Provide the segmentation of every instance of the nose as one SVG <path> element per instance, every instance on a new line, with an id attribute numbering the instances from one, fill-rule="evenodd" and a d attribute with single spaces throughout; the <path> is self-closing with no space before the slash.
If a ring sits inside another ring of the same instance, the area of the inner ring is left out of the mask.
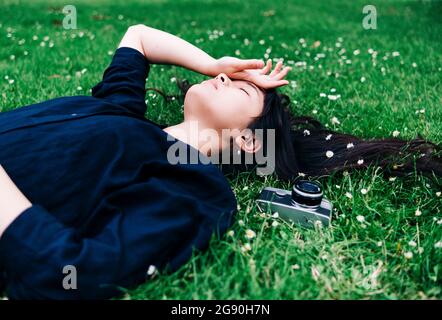
<path id="1" fill-rule="evenodd" d="M 231 81 L 228 76 L 224 73 L 221 73 L 215 77 L 216 80 L 220 82 L 224 85 L 229 85 Z"/>

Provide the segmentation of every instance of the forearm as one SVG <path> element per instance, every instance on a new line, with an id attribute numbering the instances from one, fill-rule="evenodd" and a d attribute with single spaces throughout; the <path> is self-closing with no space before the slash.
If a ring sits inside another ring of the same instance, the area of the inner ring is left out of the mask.
<path id="1" fill-rule="evenodd" d="M 148 58 L 151 63 L 158 64 L 170 64 L 180 66 L 193 71 L 210 76 L 216 75 L 212 67 L 216 63 L 216 59 L 212 57 L 208 54 L 185 40 L 164 31 L 160 30 L 140 24 L 130 27 L 127 34 L 130 33 L 137 35 L 139 40 L 142 53 Z M 120 47 L 125 45 L 125 40 L 123 37 Z"/>
<path id="2" fill-rule="evenodd" d="M 2 166 L 0 164 L 0 238 L 4 232 L 9 225 L 24 211 L 28 208 L 32 206 L 31 202 L 27 199 L 14 183 L 8 175 Z"/>

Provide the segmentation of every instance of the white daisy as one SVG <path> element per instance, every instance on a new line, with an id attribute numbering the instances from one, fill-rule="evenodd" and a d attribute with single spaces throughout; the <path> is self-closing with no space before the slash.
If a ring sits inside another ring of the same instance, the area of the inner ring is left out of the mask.
<path id="1" fill-rule="evenodd" d="M 330 150 L 326 152 L 327 159 L 328 158 L 329 158 L 333 157 L 334 154 L 332 150 L 331 152 Z"/>
<path id="2" fill-rule="evenodd" d="M 422 212 L 418 209 L 420 208 L 416 209 L 415 214 L 415 216 L 421 216 L 422 214 Z"/>
<path id="3" fill-rule="evenodd" d="M 251 239 L 255 238 L 256 236 L 256 234 L 253 230 L 249 229 L 247 230 L 246 230 L 245 234 L 246 238 Z"/>
<path id="4" fill-rule="evenodd" d="M 358 165 L 362 165 L 364 162 L 364 160 L 362 159 L 358 160 L 357 163 Z"/>
<path id="5" fill-rule="evenodd" d="M 356 218 L 357 221 L 361 223 L 365 222 L 365 217 L 361 215 L 358 215 Z"/>
<path id="6" fill-rule="evenodd" d="M 331 120 L 332 124 L 340 124 L 340 121 L 336 118 L 338 117 L 333 117 Z"/>
<path id="7" fill-rule="evenodd" d="M 334 101 L 338 100 L 341 96 L 339 94 L 337 95 L 329 95 L 327 96 L 329 100 Z"/>
<path id="8" fill-rule="evenodd" d="M 350 192 L 346 192 L 345 195 L 347 198 L 352 199 L 353 197 L 351 193 Z"/>
<path id="9" fill-rule="evenodd" d="M 152 275 L 156 272 L 156 267 L 154 265 L 150 265 L 148 268 L 147 273 L 147 275 L 151 276 Z"/>
<path id="10" fill-rule="evenodd" d="M 303 131 L 304 136 L 310 135 L 310 131 L 306 129 Z"/>
<path id="11" fill-rule="evenodd" d="M 348 143 L 347 145 L 347 149 L 350 149 L 354 147 L 354 144 L 352 143 Z"/>
<path id="12" fill-rule="evenodd" d="M 413 257 L 413 253 L 409 251 L 404 253 L 404 257 L 407 259 L 411 259 Z"/>
<path id="13" fill-rule="evenodd" d="M 393 132 L 393 137 L 395 137 L 399 136 L 400 132 L 396 130 L 394 131 Z"/>
<path id="14" fill-rule="evenodd" d="M 362 190 L 361 188 L 361 193 L 364 195 L 368 193 L 368 190 L 364 188 Z"/>

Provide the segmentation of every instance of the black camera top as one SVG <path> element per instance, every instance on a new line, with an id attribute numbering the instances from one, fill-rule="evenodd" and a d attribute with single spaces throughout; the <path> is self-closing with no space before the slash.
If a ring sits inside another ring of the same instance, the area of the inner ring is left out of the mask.
<path id="1" fill-rule="evenodd" d="M 292 200 L 297 204 L 302 206 L 313 207 L 319 206 L 321 203 L 323 195 L 322 189 L 320 184 L 313 181 L 305 180 L 299 180 L 294 183 L 292 190 Z"/>

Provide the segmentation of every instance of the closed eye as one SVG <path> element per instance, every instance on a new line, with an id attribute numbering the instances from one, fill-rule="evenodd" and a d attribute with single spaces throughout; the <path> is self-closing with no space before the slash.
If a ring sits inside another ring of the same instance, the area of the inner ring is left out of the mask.
<path id="1" fill-rule="evenodd" d="M 250 96 L 246 90 L 242 88 L 239 89 L 243 91 L 246 93 L 246 94 Z"/>

